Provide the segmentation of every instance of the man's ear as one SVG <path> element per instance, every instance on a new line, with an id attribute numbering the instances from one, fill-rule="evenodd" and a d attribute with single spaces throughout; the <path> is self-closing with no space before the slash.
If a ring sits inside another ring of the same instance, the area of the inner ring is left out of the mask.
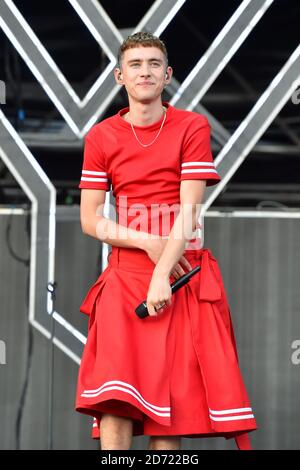
<path id="1" fill-rule="evenodd" d="M 172 75 L 173 75 L 173 71 L 172 67 L 168 66 L 166 70 L 165 77 L 165 83 L 166 85 L 170 83 Z"/>
<path id="2" fill-rule="evenodd" d="M 122 85 L 123 85 L 123 76 L 120 68 L 116 67 L 118 68 L 115 68 L 114 73 L 115 79 L 117 84 Z"/>

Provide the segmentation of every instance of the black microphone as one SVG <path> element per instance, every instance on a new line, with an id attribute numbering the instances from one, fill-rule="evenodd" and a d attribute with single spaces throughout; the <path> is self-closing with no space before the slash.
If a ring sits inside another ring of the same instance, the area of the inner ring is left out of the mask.
<path id="1" fill-rule="evenodd" d="M 191 278 L 193 276 L 198 272 L 199 272 L 201 268 L 200 266 L 197 266 L 190 271 L 182 276 L 171 284 L 171 288 L 172 294 L 188 282 Z M 144 300 L 135 310 L 136 313 L 139 318 L 144 318 L 150 315 L 149 314 L 147 307 L 146 300 Z"/>

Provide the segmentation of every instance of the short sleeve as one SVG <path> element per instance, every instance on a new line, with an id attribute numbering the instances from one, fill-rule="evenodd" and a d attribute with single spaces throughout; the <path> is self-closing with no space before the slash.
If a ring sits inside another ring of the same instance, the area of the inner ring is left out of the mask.
<path id="1" fill-rule="evenodd" d="M 207 186 L 211 186 L 217 184 L 221 179 L 216 170 L 211 150 L 210 141 L 210 124 L 205 116 L 200 116 L 192 122 L 188 129 L 182 149 L 181 170 L 181 174 L 180 181 L 187 180 L 203 179 L 207 181 Z"/>
<path id="2" fill-rule="evenodd" d="M 106 163 L 105 156 L 101 149 L 101 145 L 99 141 L 99 137 L 96 132 L 92 129 L 85 138 L 84 153 L 82 172 L 80 183 L 78 187 L 81 189 L 98 189 L 103 190 L 110 191 L 111 183 L 108 177 L 106 167 Z"/>

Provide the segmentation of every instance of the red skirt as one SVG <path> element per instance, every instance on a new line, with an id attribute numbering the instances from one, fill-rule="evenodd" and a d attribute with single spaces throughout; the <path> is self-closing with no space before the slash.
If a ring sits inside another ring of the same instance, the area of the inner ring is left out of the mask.
<path id="1" fill-rule="evenodd" d="M 239 449 L 250 449 L 250 443 L 247 432 L 257 429 L 255 420 L 238 364 L 238 356 L 229 307 L 220 271 L 216 260 L 208 249 L 186 250 L 184 255 L 193 267 L 200 265 L 201 269 L 189 282 L 172 296 L 172 304 L 156 317 L 138 318 L 134 309 L 146 298 L 153 270 L 155 265 L 143 250 L 112 247 L 107 267 L 89 291 L 80 308 L 81 313 L 89 314 L 88 335 L 79 370 L 75 408 L 79 412 L 93 416 L 92 438 L 100 438 L 100 423 L 102 412 L 131 418 L 133 422 L 133 435 L 178 435 L 191 438 L 217 436 L 235 439 Z M 171 275 L 170 284 L 175 280 Z"/>

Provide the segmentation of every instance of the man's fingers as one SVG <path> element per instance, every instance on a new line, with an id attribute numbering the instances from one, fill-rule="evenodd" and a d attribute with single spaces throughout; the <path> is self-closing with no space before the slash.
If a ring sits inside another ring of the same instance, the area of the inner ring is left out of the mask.
<path id="1" fill-rule="evenodd" d="M 152 303 L 147 302 L 146 305 L 147 303 L 147 309 L 150 316 L 157 316 L 157 313 L 155 309 L 154 305 L 150 304 Z"/>
<path id="2" fill-rule="evenodd" d="M 180 260 L 180 263 L 185 266 L 188 270 L 189 271 L 193 269 L 191 265 L 187 259 L 183 256 L 182 256 Z M 184 272 L 183 274 L 185 274 Z"/>
<path id="3" fill-rule="evenodd" d="M 185 274 L 187 274 L 186 273 L 183 268 L 178 262 L 173 269 L 172 274 L 175 278 L 176 279 L 177 279 Z M 187 259 L 183 256 L 180 259 L 180 263 L 185 267 L 187 271 L 191 271 L 193 269 L 191 265 Z"/>
<path id="4" fill-rule="evenodd" d="M 184 273 L 184 271 L 183 271 L 181 266 L 177 263 L 174 268 L 173 270 L 174 276 L 177 279 L 183 275 Z"/>
<path id="5" fill-rule="evenodd" d="M 180 276 L 182 276 L 186 273 L 185 272 L 181 265 L 178 263 L 177 266 L 177 272 L 178 272 Z"/>
<path id="6" fill-rule="evenodd" d="M 162 309 L 165 304 L 161 304 L 163 303 L 159 304 L 155 306 L 154 307 L 154 308 L 156 312 L 161 309 Z"/>
<path id="7" fill-rule="evenodd" d="M 171 299 L 168 299 L 164 302 L 162 302 L 155 304 L 147 302 L 146 301 L 147 307 L 147 309 L 150 316 L 157 316 L 164 311 L 164 307 L 172 305 L 171 304 Z"/>
<path id="8" fill-rule="evenodd" d="M 178 279 L 180 276 L 176 269 L 176 267 L 175 267 L 172 272 L 172 276 L 173 275 L 175 279 Z"/>

